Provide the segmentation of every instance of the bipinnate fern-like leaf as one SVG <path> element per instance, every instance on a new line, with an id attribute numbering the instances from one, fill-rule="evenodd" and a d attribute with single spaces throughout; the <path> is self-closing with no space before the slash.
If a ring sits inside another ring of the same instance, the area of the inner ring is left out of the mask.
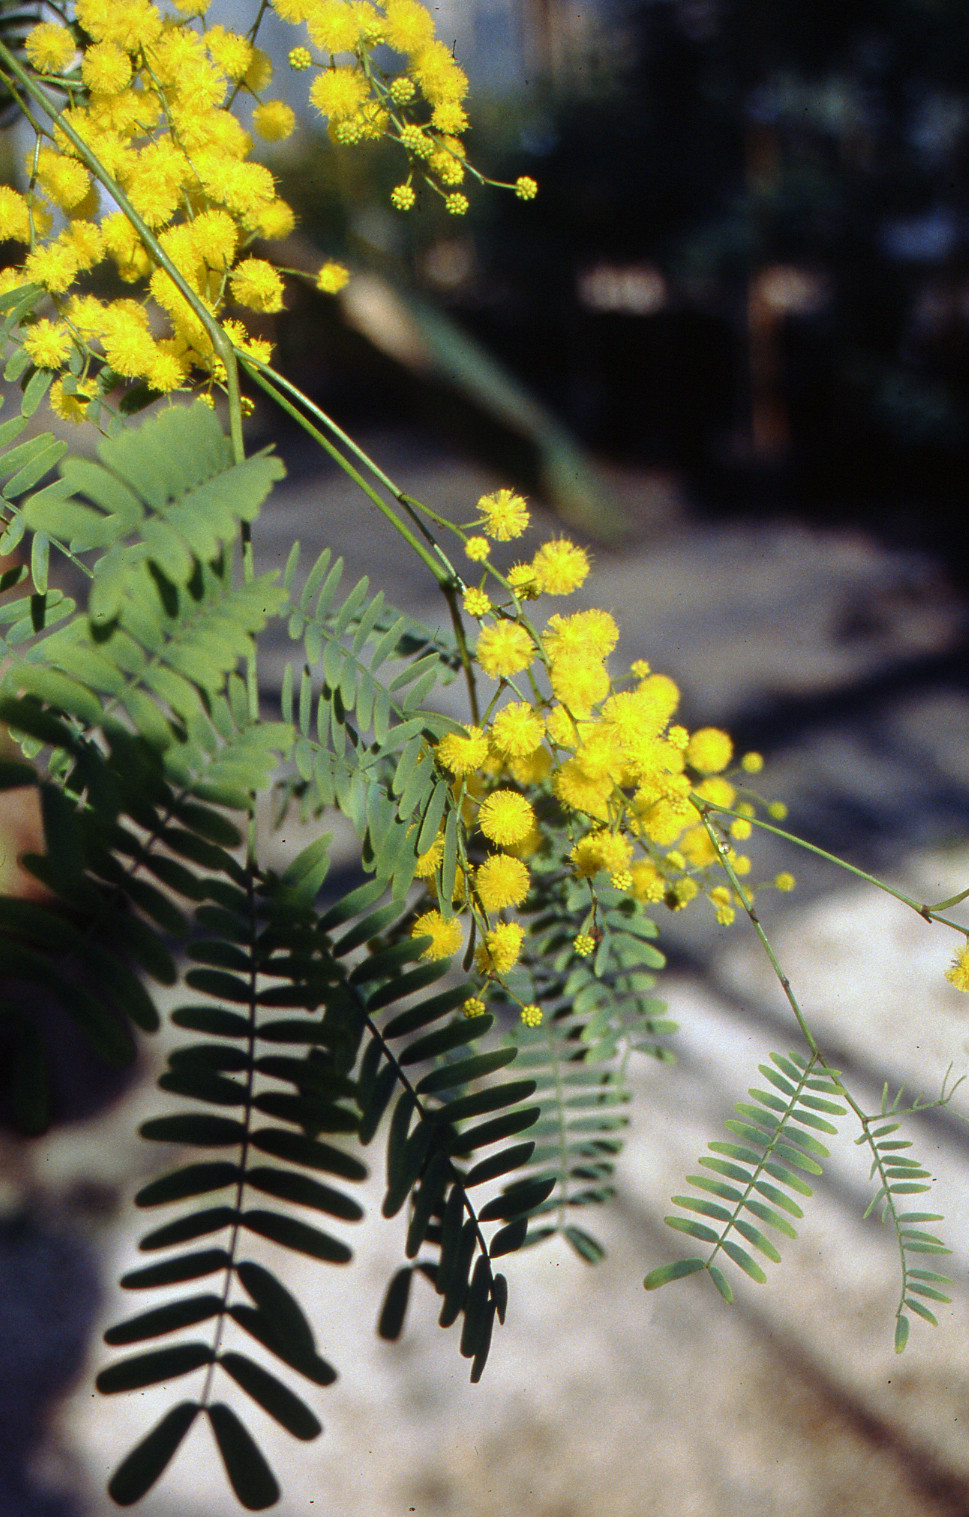
<path id="1" fill-rule="evenodd" d="M 455 808 L 449 778 L 433 762 L 432 742 L 457 727 L 450 719 L 427 709 L 427 698 L 436 686 L 451 681 L 459 664 L 456 653 L 410 617 L 386 611 L 382 592 L 372 594 L 366 577 L 340 597 L 343 563 L 326 549 L 314 563 L 299 593 L 294 589 L 299 547 L 294 545 L 283 580 L 289 595 L 289 636 L 303 643 L 303 665 L 286 664 L 282 688 L 282 714 L 297 730 L 293 757 L 299 782 L 310 791 L 317 807 L 337 806 L 353 823 L 363 843 L 363 866 L 391 884 L 400 901 L 412 881 L 418 854 L 430 847 L 440 829 L 452 874 L 457 862 L 457 825 L 446 826 Z"/>
<path id="2" fill-rule="evenodd" d="M 866 1118 L 857 1145 L 867 1147 L 871 1154 L 870 1178 L 876 1182 L 876 1189 L 864 1216 L 875 1214 L 893 1229 L 898 1250 L 901 1281 L 896 1317 L 895 1347 L 898 1354 L 904 1350 L 910 1333 L 909 1311 L 935 1327 L 938 1321 L 928 1302 L 947 1303 L 951 1300 L 939 1287 L 952 1284 L 951 1277 L 917 1266 L 914 1255 L 946 1255 L 952 1251 L 933 1233 L 926 1230 L 926 1224 L 940 1222 L 943 1216 L 934 1212 L 905 1210 L 911 1204 L 907 1198 L 930 1192 L 933 1177 L 910 1152 L 912 1141 L 897 1136 L 902 1124 L 896 1119 L 901 1106 L 902 1090 L 890 1100 L 888 1085 L 884 1086 L 879 1117 Z M 930 1104 L 944 1104 L 949 1098 L 944 1087 L 939 1103 L 916 1102 L 907 1112 L 923 1110 Z"/>
<path id="3" fill-rule="evenodd" d="M 318 1386 L 332 1383 L 336 1372 L 320 1355 L 303 1309 L 271 1271 L 244 1256 L 246 1239 L 254 1236 L 330 1264 L 346 1264 L 352 1253 L 339 1231 L 362 1216 L 362 1209 L 345 1187 L 366 1177 L 365 1166 L 342 1146 L 359 1124 L 353 1075 L 354 1031 L 347 1023 L 343 978 L 310 905 L 326 868 L 322 850 L 315 844 L 282 879 L 258 876 L 252 867 L 237 865 L 201 881 L 186 985 L 198 998 L 175 1009 L 172 1021 L 195 1039 L 173 1051 L 159 1085 L 189 1106 L 143 1124 L 143 1137 L 205 1153 L 145 1185 L 136 1197 L 137 1206 L 169 1214 L 141 1238 L 140 1249 L 158 1258 L 124 1276 L 122 1286 L 135 1291 L 166 1290 L 166 1300 L 108 1329 L 105 1340 L 117 1346 L 152 1344 L 103 1371 L 97 1384 L 108 1395 L 205 1371 L 197 1397 L 170 1412 L 122 1463 L 111 1482 L 111 1493 L 122 1505 L 138 1500 L 162 1473 L 200 1410 L 205 1412 L 234 1491 L 245 1507 L 258 1510 L 278 1499 L 279 1486 L 242 1419 L 214 1397 L 224 1375 L 297 1439 L 313 1439 L 323 1430 L 314 1410 L 264 1361 L 266 1355 Z M 226 1345 L 230 1329 L 239 1329 L 240 1347 Z M 189 1290 L 172 1298 L 169 1289 L 182 1286 Z M 245 1339 L 260 1346 L 254 1359 Z"/>
<path id="4" fill-rule="evenodd" d="M 816 1134 L 837 1135 L 838 1129 L 833 1119 L 847 1115 L 840 1077 L 813 1055 L 772 1053 L 771 1062 L 758 1067 L 769 1089 L 751 1088 L 752 1103 L 737 1103 L 738 1117 L 724 1124 L 738 1142 L 713 1142 L 699 1161 L 705 1172 L 687 1177 L 697 1193 L 673 1196 L 672 1200 L 686 1215 L 667 1216 L 668 1226 L 708 1246 L 708 1253 L 678 1260 L 649 1272 L 644 1283 L 648 1290 L 705 1269 L 726 1301 L 733 1300 L 732 1287 L 719 1261 L 731 1260 L 754 1282 L 765 1283 L 766 1273 L 746 1245 L 770 1262 L 780 1262 L 778 1240 L 798 1236 L 794 1224 L 804 1216 L 800 1202 L 813 1194 L 805 1176 L 819 1177 L 829 1152 Z"/>
<path id="5" fill-rule="evenodd" d="M 387 889 L 379 880 L 368 883 L 322 916 L 321 928 L 333 935 L 333 959 L 349 966 L 344 989 L 352 1000 L 362 1048 L 359 1067 L 360 1141 L 369 1143 L 386 1117 L 386 1190 L 381 1211 L 389 1218 L 409 1206 L 405 1252 L 409 1261 L 391 1281 L 378 1326 L 383 1337 L 396 1338 L 402 1329 L 414 1273 L 430 1280 L 441 1299 L 440 1322 L 445 1327 L 461 1319 L 460 1352 L 471 1361 L 471 1379 L 479 1379 L 486 1362 L 495 1318 L 503 1321 L 508 1287 L 492 1261 L 522 1245 L 529 1205 L 542 1199 L 534 1187 L 498 1205 L 477 1205 L 471 1192 L 483 1182 L 516 1169 L 532 1148 L 519 1143 L 477 1159 L 478 1154 L 530 1129 L 540 1110 L 529 1103 L 534 1081 L 489 1079 L 515 1059 L 514 1047 L 478 1052 L 475 1045 L 492 1029 L 492 1018 L 456 1015 L 471 992 L 468 985 L 439 987 L 445 966 L 421 960 L 424 940 L 402 936 L 400 910 L 393 900 L 378 906 Z M 353 957 L 365 943 L 369 951 L 356 963 Z M 484 1224 L 501 1222 L 493 1231 Z"/>

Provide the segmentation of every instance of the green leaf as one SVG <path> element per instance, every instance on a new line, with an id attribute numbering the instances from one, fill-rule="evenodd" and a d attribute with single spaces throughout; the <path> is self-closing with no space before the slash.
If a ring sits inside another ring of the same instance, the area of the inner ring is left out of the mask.
<path id="1" fill-rule="evenodd" d="M 238 1500 L 248 1510 L 262 1510 L 274 1504 L 280 1497 L 280 1488 L 268 1464 L 252 1437 L 231 1408 L 222 1402 L 206 1408 L 228 1478 Z"/>
<path id="2" fill-rule="evenodd" d="M 251 1146 L 274 1157 L 310 1168 L 337 1175 L 352 1181 L 363 1181 L 368 1173 L 366 1166 L 353 1156 L 325 1142 L 280 1128 L 260 1128 L 250 1135 Z"/>
<path id="3" fill-rule="evenodd" d="M 248 1038 L 250 1031 L 249 1020 L 239 1014 L 220 1007 L 198 1006 L 179 1007 L 172 1013 L 171 1020 L 177 1026 L 209 1035 L 231 1038 Z"/>
<path id="4" fill-rule="evenodd" d="M 512 1146 L 477 1162 L 468 1172 L 464 1182 L 466 1190 L 485 1183 L 526 1165 L 531 1160 L 535 1150 L 535 1143 L 530 1140 Z"/>
<path id="5" fill-rule="evenodd" d="M 307 1206 L 347 1221 L 359 1221 L 365 1214 L 358 1203 L 337 1190 L 298 1173 L 258 1166 L 247 1171 L 246 1180 L 247 1185 L 269 1195 L 300 1205 Z"/>
<path id="6" fill-rule="evenodd" d="M 728 1239 L 723 1239 L 720 1246 L 748 1276 L 756 1282 L 762 1284 L 766 1282 L 766 1276 L 761 1268 L 741 1246 Z"/>
<path id="7" fill-rule="evenodd" d="M 670 1282 L 697 1273 L 707 1267 L 703 1259 L 694 1257 L 675 1261 L 652 1270 L 644 1279 L 644 1288 L 649 1291 L 657 1289 Z"/>
<path id="8" fill-rule="evenodd" d="M 910 1326 L 909 1320 L 901 1311 L 897 1318 L 894 1339 L 894 1347 L 896 1354 L 901 1354 L 904 1350 L 908 1341 Z"/>
<path id="9" fill-rule="evenodd" d="M 668 1216 L 663 1219 L 668 1226 L 677 1231 L 685 1233 L 701 1241 L 716 1244 L 720 1241 L 719 1236 L 713 1229 L 692 1219 L 675 1216 Z"/>
<path id="10" fill-rule="evenodd" d="M 219 1356 L 218 1363 L 250 1396 L 295 1437 L 304 1441 L 312 1440 L 322 1432 L 322 1425 L 307 1405 L 272 1374 L 246 1356 L 235 1352 L 225 1352 Z"/>
<path id="11" fill-rule="evenodd" d="M 925 1320 L 931 1325 L 937 1327 L 938 1323 L 937 1319 L 933 1312 L 922 1302 L 907 1295 L 905 1299 L 905 1306 Z"/>
<path id="12" fill-rule="evenodd" d="M 145 1312 L 109 1328 L 103 1334 L 105 1342 L 113 1346 L 135 1343 L 205 1321 L 218 1314 L 225 1308 L 221 1298 L 211 1294 L 180 1299 Z"/>
<path id="13" fill-rule="evenodd" d="M 516 1217 L 532 1211 L 551 1195 L 557 1183 L 557 1176 L 542 1176 L 517 1182 L 479 1210 L 478 1215 L 480 1222 Z"/>
<path id="14" fill-rule="evenodd" d="M 452 1153 L 457 1156 L 469 1155 L 479 1148 L 501 1140 L 526 1129 L 536 1123 L 541 1115 L 541 1107 L 536 1106 L 510 1111 L 465 1131 L 451 1141 L 450 1148 Z"/>
<path id="15" fill-rule="evenodd" d="M 418 1082 L 415 1088 L 418 1094 L 427 1094 L 457 1087 L 482 1078 L 514 1062 L 518 1052 L 515 1046 L 493 1050 L 451 1063 L 441 1068 L 432 1071 Z"/>
<path id="16" fill-rule="evenodd" d="M 241 1219 L 243 1226 L 256 1233 L 286 1247 L 333 1264 L 344 1264 L 352 1258 L 352 1251 L 342 1242 L 331 1237 L 321 1230 L 297 1220 L 280 1214 L 257 1209 L 243 1212 Z"/>
<path id="17" fill-rule="evenodd" d="M 139 1250 L 146 1252 L 169 1247 L 209 1235 L 233 1225 L 238 1214 L 231 1206 L 220 1206 L 191 1213 L 156 1229 L 142 1238 L 139 1243 Z"/>
<path id="18" fill-rule="evenodd" d="M 140 1500 L 158 1480 L 176 1453 L 201 1407 L 195 1402 L 184 1402 L 170 1410 L 141 1442 L 127 1455 L 109 1482 L 108 1492 L 114 1502 L 121 1506 L 129 1506 Z"/>
<path id="19" fill-rule="evenodd" d="M 141 1136 L 149 1140 L 177 1144 L 188 1144 L 198 1147 L 214 1147 L 237 1146 L 246 1139 L 246 1129 L 243 1123 L 230 1119 L 199 1113 L 187 1113 L 149 1120 L 139 1128 Z"/>
<path id="20" fill-rule="evenodd" d="M 104 1370 L 97 1376 L 96 1386 L 103 1395 L 134 1390 L 161 1383 L 191 1372 L 212 1361 L 214 1355 L 210 1346 L 198 1343 L 176 1345 L 136 1355 Z"/>
<path id="21" fill-rule="evenodd" d="M 605 1256 L 605 1250 L 598 1241 L 582 1229 L 570 1225 L 563 1228 L 563 1236 L 584 1261 L 590 1264 L 598 1264 Z"/>
<path id="22" fill-rule="evenodd" d="M 225 1249 L 210 1249 L 176 1257 L 125 1274 L 120 1281 L 121 1287 L 128 1289 L 145 1289 L 197 1279 L 230 1267 L 232 1260 Z"/>
<path id="23" fill-rule="evenodd" d="M 413 1276 L 412 1268 L 404 1266 L 397 1271 L 389 1282 L 377 1323 L 377 1332 L 379 1337 L 387 1341 L 396 1341 L 402 1333 L 408 1304 Z"/>
<path id="24" fill-rule="evenodd" d="M 331 1385 L 337 1378 L 336 1371 L 316 1351 L 313 1345 L 308 1351 L 302 1348 L 279 1328 L 274 1318 L 242 1302 L 229 1306 L 228 1313 L 232 1319 L 255 1339 L 283 1362 L 314 1383 L 323 1386 Z"/>
<path id="25" fill-rule="evenodd" d="M 489 1245 L 489 1257 L 494 1258 L 519 1250 L 524 1243 L 528 1227 L 527 1218 L 519 1217 L 501 1228 L 493 1236 Z"/>
<path id="26" fill-rule="evenodd" d="M 716 1288 L 724 1301 L 729 1305 L 733 1303 L 734 1298 L 732 1289 L 724 1273 L 715 1264 L 707 1264 L 707 1270 Z"/>

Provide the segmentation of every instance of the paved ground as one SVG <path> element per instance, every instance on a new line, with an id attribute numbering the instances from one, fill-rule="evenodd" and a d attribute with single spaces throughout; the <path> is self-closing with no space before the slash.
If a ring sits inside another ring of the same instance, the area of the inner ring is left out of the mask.
<path id="1" fill-rule="evenodd" d="M 591 1510 L 608 1517 L 947 1517 L 969 1514 L 969 1334 L 967 1100 L 918 1125 L 919 1150 L 939 1175 L 937 1209 L 948 1214 L 957 1284 L 941 1330 L 919 1329 L 901 1360 L 890 1349 L 896 1279 L 889 1241 L 876 1223 L 861 1224 L 867 1176 L 849 1137 L 838 1151 L 799 1239 L 767 1287 L 742 1290 L 732 1311 L 694 1280 L 647 1297 L 640 1280 L 676 1241 L 662 1223 L 667 1201 L 771 1049 L 792 1046 L 787 1010 L 756 943 L 739 926 L 725 932 L 688 912 L 662 924 L 673 964 L 664 989 L 681 1029 L 677 1067 L 644 1066 L 634 1076 L 641 1095 L 615 1207 L 600 1222 L 610 1255 L 596 1273 L 556 1248 L 513 1261 L 510 1315 L 480 1387 L 469 1387 L 453 1335 L 436 1330 L 429 1302 L 414 1314 L 405 1343 L 393 1349 L 375 1342 L 370 1326 L 400 1242 L 393 1226 L 372 1217 L 357 1232 L 358 1262 L 349 1273 L 287 1262 L 287 1279 L 313 1304 L 324 1351 L 344 1366 L 342 1381 L 319 1397 L 326 1435 L 308 1447 L 260 1426 L 286 1486 L 281 1516 L 576 1517 Z M 812 532 L 792 524 L 698 525 L 655 480 L 618 480 L 641 529 L 628 548 L 599 555 L 589 602 L 613 609 L 623 626 L 623 654 L 645 656 L 681 682 L 688 722 L 723 722 L 768 753 L 767 788 L 790 802 L 793 824 L 932 899 L 959 889 L 969 873 L 969 769 L 964 606 L 931 560 L 888 552 L 857 532 Z M 942 982 L 952 944 L 912 914 L 809 859 L 763 849 L 764 872 L 793 867 L 802 883 L 793 897 L 771 899 L 767 912 L 788 972 L 865 1099 L 876 1103 L 884 1079 L 935 1092 L 949 1063 L 965 1067 L 969 1050 L 969 1005 Z M 11 1150 L 7 1167 L 99 1248 L 102 1279 L 110 1283 L 135 1248 L 124 1207 L 149 1159 L 130 1134 L 158 1099 L 146 1086 L 96 1124 L 64 1130 L 27 1162 Z M 282 489 L 262 551 L 265 564 L 282 561 L 297 534 L 310 557 L 329 541 L 347 554 L 349 578 L 367 571 L 408 609 L 436 616 L 420 573 L 335 477 L 296 476 Z M 59 1511 L 107 1517 L 103 1475 L 150 1421 L 152 1395 L 96 1402 L 87 1382 L 58 1414 L 47 1476 L 78 1496 Z M 501 482 L 454 459 L 431 459 L 384 435 L 372 449 L 413 494 L 467 519 L 481 490 Z M 184 1449 L 161 1491 L 137 1509 L 147 1517 L 220 1517 L 230 1509 L 220 1473 L 195 1443 Z M 349 1303 L 364 1282 L 367 1321 L 352 1328 Z M 282 651 L 268 660 L 268 698 Z M 117 1314 L 109 1293 L 100 1315 Z"/>

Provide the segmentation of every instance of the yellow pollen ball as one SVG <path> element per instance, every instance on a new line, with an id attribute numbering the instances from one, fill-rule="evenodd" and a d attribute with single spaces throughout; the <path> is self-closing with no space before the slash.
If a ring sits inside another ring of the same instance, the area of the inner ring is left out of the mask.
<path id="1" fill-rule="evenodd" d="M 709 726 L 693 733 L 687 746 L 686 753 L 687 762 L 695 769 L 703 773 L 712 774 L 721 772 L 730 762 L 733 752 L 732 740 L 726 732 Z"/>
<path id="2" fill-rule="evenodd" d="M 482 514 L 484 531 L 496 541 L 510 541 L 520 536 L 528 528 L 530 517 L 524 498 L 509 489 L 503 489 L 481 497 L 478 502 L 478 510 Z"/>
<path id="3" fill-rule="evenodd" d="M 418 938 L 428 936 L 431 940 L 420 956 L 424 959 L 435 960 L 452 957 L 461 947 L 463 936 L 461 925 L 457 918 L 445 919 L 439 911 L 433 910 L 420 915 L 415 921 L 411 930 L 411 938 Z"/>
<path id="4" fill-rule="evenodd" d="M 520 906 L 528 893 L 530 878 L 527 866 L 519 859 L 503 854 L 497 854 L 488 858 L 475 870 L 474 885 L 482 908 L 487 912 L 499 911 L 507 908 Z"/>
<path id="5" fill-rule="evenodd" d="M 488 753 L 488 741 L 481 729 L 477 727 L 471 727 L 463 734 L 447 734 L 437 745 L 436 754 L 438 762 L 453 775 L 460 777 L 480 768 L 486 760 Z"/>
<path id="6" fill-rule="evenodd" d="M 532 662 L 537 650 L 527 629 L 513 622 L 501 621 L 492 626 L 484 629 L 479 638 L 476 650 L 477 661 L 488 678 L 510 677 L 525 670 Z"/>
<path id="7" fill-rule="evenodd" d="M 529 705 L 523 702 L 516 702 L 505 707 L 494 716 L 490 737 L 492 746 L 503 758 L 524 758 L 535 752 L 541 745 L 544 735 L 544 722 Z"/>
<path id="8" fill-rule="evenodd" d="M 481 831 L 489 840 L 502 846 L 512 846 L 524 841 L 534 824 L 535 816 L 531 804 L 517 792 L 506 790 L 498 790 L 486 798 L 479 811 L 478 822 Z"/>
<path id="9" fill-rule="evenodd" d="M 532 565 L 538 584 L 543 592 L 556 595 L 572 593 L 582 585 L 590 572 L 590 563 L 586 552 L 563 537 L 544 544 L 535 555 Z"/>
<path id="10" fill-rule="evenodd" d="M 945 978 L 956 989 L 965 993 L 969 993 L 969 944 L 959 949 L 950 967 L 946 972 Z"/>
<path id="11" fill-rule="evenodd" d="M 487 934 L 484 941 L 477 949 L 475 955 L 475 963 L 480 973 L 504 974 L 518 962 L 524 937 L 524 929 L 516 923 L 503 923 Z"/>

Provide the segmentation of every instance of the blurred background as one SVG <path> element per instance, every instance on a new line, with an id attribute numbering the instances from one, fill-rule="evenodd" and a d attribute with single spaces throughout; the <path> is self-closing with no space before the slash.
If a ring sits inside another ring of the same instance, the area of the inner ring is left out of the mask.
<path id="1" fill-rule="evenodd" d="M 643 656 L 679 681 L 688 724 L 720 723 L 766 756 L 765 793 L 789 803 L 792 829 L 928 900 L 955 893 L 967 879 L 969 799 L 965 481 L 969 462 L 969 12 L 960 0 L 820 0 L 798 7 L 739 0 L 444 0 L 431 10 L 473 82 L 471 161 L 492 180 L 538 179 L 535 202 L 480 188 L 459 220 L 428 194 L 408 217 L 389 208 L 401 159 L 379 147 L 337 151 L 311 121 L 270 159 L 300 224 L 280 261 L 313 270 L 323 254 L 344 259 L 355 277 L 336 301 L 294 288 L 291 311 L 271 326 L 281 367 L 352 432 L 411 494 L 465 521 L 482 491 L 514 483 L 534 499 L 540 531 L 568 530 L 594 551 L 587 603 L 609 607 L 623 626 L 622 658 Z M 557 1246 L 513 1261 L 511 1310 L 481 1387 L 469 1387 L 455 1345 L 419 1302 L 402 1346 L 379 1345 L 371 1328 L 401 1240 L 380 1218 L 376 1183 L 348 1273 L 275 1261 L 312 1314 L 342 1380 L 320 1399 L 327 1430 L 319 1444 L 294 1447 L 267 1422 L 257 1427 L 284 1484 L 281 1516 L 580 1517 L 965 1517 L 969 1512 L 969 1317 L 966 1099 L 912 1124 L 916 1151 L 937 1174 L 955 1285 L 939 1331 L 920 1327 L 901 1361 L 890 1351 L 897 1268 L 885 1230 L 860 1220 L 869 1195 L 864 1160 L 848 1139 L 837 1151 L 798 1241 L 767 1287 L 742 1290 L 732 1312 L 694 1280 L 647 1298 L 641 1275 L 676 1250 L 662 1219 L 675 1192 L 770 1050 L 793 1046 L 785 1005 L 741 925 L 724 932 L 697 909 L 659 923 L 671 966 L 661 987 L 680 1026 L 676 1065 L 632 1069 L 637 1104 L 613 1209 L 598 1227 L 610 1253 L 598 1274 Z M 149 1397 L 94 1399 L 100 1328 L 129 1309 L 111 1283 L 137 1256 L 129 1199 L 151 1170 L 173 1160 L 133 1137 L 138 1122 L 164 1108 L 150 1085 L 165 1048 L 151 1052 L 122 1100 L 55 1030 L 62 1074 L 55 1129 L 37 1141 L 0 1135 L 0 1517 L 107 1517 L 106 1474 L 163 1408 Z M 903 908 L 780 844 L 757 843 L 754 876 L 793 869 L 794 896 L 764 895 L 763 915 L 832 1055 L 874 1110 L 885 1082 L 935 1096 L 948 1065 L 967 1067 L 966 1004 L 941 979 L 953 946 Z M 258 410 L 252 440 L 278 440 L 290 473 L 259 530 L 264 566 L 280 565 L 297 535 L 308 557 L 329 543 L 415 614 L 440 618 L 429 586 L 300 436 Z M 143 1517 L 220 1517 L 231 1508 L 221 1471 L 204 1443 L 187 1444 Z M 294 106 L 303 84 L 284 67 L 292 33 L 268 17 L 266 37 Z M 221 0 L 209 17 L 242 29 L 250 7 Z M 275 699 L 284 640 L 265 659 L 267 704 Z"/>

